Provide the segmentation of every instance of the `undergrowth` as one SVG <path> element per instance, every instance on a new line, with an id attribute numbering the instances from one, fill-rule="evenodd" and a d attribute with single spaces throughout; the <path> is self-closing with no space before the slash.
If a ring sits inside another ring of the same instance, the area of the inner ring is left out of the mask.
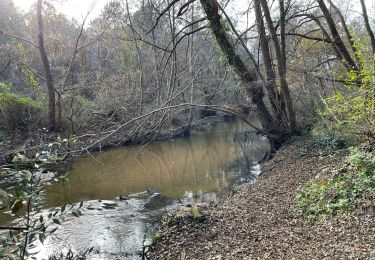
<path id="1" fill-rule="evenodd" d="M 347 124 L 334 124 L 330 121 L 324 118 L 319 122 L 320 123 L 315 124 L 313 128 L 311 133 L 314 146 L 318 148 L 326 148 L 335 150 L 347 148 L 355 143 L 354 141 L 353 134 L 350 130 L 349 132 L 350 126 Z"/>
<path id="2" fill-rule="evenodd" d="M 327 215 L 336 214 L 355 207 L 362 201 L 367 200 L 375 203 L 375 156 L 373 153 L 357 149 L 351 149 L 351 153 L 347 159 L 347 165 L 338 171 L 332 171 L 328 178 L 320 176 L 314 179 L 310 180 L 304 188 L 298 191 L 296 209 L 301 213 L 303 213 L 309 222 L 317 220 Z"/>
<path id="3" fill-rule="evenodd" d="M 375 199 L 375 157 L 373 149 L 375 142 L 375 77 L 373 72 L 374 64 L 373 55 L 369 58 L 365 55 L 364 46 L 358 43 L 358 55 L 361 61 L 361 71 L 351 71 L 340 76 L 346 83 L 331 96 L 321 101 L 325 106 L 319 113 L 320 117 L 318 123 L 314 125 L 311 133 L 314 146 L 321 150 L 320 154 L 333 156 L 343 149 L 347 149 L 351 152 L 346 161 L 346 166 L 341 169 L 310 180 L 305 187 L 298 191 L 296 209 L 305 215 L 308 221 L 314 221 L 326 215 L 335 214 L 358 206 L 361 201 L 374 205 Z"/>
<path id="4" fill-rule="evenodd" d="M 65 139 L 53 143 L 47 144 L 42 143 L 38 147 L 38 152 L 33 156 L 29 156 L 23 151 L 19 151 L 13 158 L 11 166 L 0 167 L 0 173 L 3 177 L 8 178 L 14 182 L 15 186 L 8 187 L 0 190 L 0 209 L 3 214 L 11 214 L 16 220 L 1 227 L 5 231 L 0 233 L 0 259 L 38 259 L 37 254 L 36 245 L 40 244 L 44 244 L 47 238 L 53 236 L 65 218 L 67 214 L 71 214 L 76 217 L 80 217 L 84 209 L 83 202 L 75 204 L 69 206 L 65 205 L 47 211 L 42 208 L 45 198 L 45 187 L 53 183 L 62 182 L 67 181 L 68 174 L 61 176 L 54 172 L 50 172 L 51 166 L 55 164 L 62 159 L 59 155 L 59 149 L 64 145 L 68 145 L 68 141 Z M 92 252 L 93 248 L 90 248 L 81 252 L 75 253 L 69 250 L 68 253 L 61 253 L 47 257 L 52 260 L 61 259 L 87 259 L 86 256 Z"/>

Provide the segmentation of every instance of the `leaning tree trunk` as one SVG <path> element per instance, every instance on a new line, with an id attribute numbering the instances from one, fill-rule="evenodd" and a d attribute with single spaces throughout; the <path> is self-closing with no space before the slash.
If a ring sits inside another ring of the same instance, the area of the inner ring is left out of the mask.
<path id="1" fill-rule="evenodd" d="M 255 107 L 263 129 L 271 140 L 271 149 L 274 150 L 278 148 L 279 142 L 278 137 L 280 137 L 277 127 L 273 123 L 274 119 L 272 117 L 263 100 L 264 94 L 262 86 L 257 80 L 256 73 L 248 69 L 242 59 L 237 54 L 234 47 L 231 42 L 223 24 L 220 19 L 218 4 L 216 0 L 200 0 L 211 27 L 212 32 L 221 50 L 225 55 L 228 62 L 233 68 L 235 72 L 241 80 L 246 92 L 252 103 Z"/>
<path id="2" fill-rule="evenodd" d="M 47 87 L 48 93 L 48 128 L 52 131 L 56 129 L 56 115 L 55 92 L 55 88 L 54 88 L 52 75 L 48 58 L 45 48 L 44 41 L 43 19 L 42 16 L 42 0 L 37 0 L 37 16 L 38 34 L 39 50 L 41 57 L 45 73 Z"/>
<path id="3" fill-rule="evenodd" d="M 354 56 L 355 60 L 358 65 L 358 66 L 360 70 L 361 62 L 360 64 L 360 59 L 358 51 L 355 45 L 355 41 L 353 37 L 348 28 L 344 18 L 341 12 L 337 6 L 330 0 L 329 1 L 330 5 L 333 9 L 337 15 L 340 21 L 344 31 L 347 39 L 351 47 L 352 52 Z"/>
<path id="4" fill-rule="evenodd" d="M 372 50 L 373 56 L 375 53 L 375 39 L 374 34 L 370 26 L 370 25 L 367 13 L 365 2 L 364 0 L 359 0 L 361 1 L 361 5 L 363 14 L 363 17 L 365 24 L 366 29 L 370 38 L 370 39 Z"/>
<path id="5" fill-rule="evenodd" d="M 320 8 L 327 23 L 330 31 L 332 35 L 332 39 L 333 43 L 341 54 L 347 64 L 349 69 L 352 69 L 358 72 L 359 70 L 358 66 L 357 65 L 351 56 L 349 52 L 339 34 L 336 27 L 336 24 L 324 1 L 325 0 L 315 0 L 318 2 L 319 8 Z"/>

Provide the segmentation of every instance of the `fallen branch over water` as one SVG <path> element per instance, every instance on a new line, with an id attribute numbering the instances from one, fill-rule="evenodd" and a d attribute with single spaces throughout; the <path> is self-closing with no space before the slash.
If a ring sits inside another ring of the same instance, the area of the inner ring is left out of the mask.
<path id="1" fill-rule="evenodd" d="M 203 105 L 188 103 L 183 103 L 176 105 L 166 106 L 155 109 L 149 112 L 134 118 L 120 125 L 115 129 L 111 131 L 106 131 L 107 134 L 89 145 L 82 149 L 82 151 L 87 151 L 95 146 L 99 145 L 102 142 L 116 133 L 120 131 L 127 126 L 142 119 L 150 116 L 159 112 L 172 109 L 188 107 L 196 107 L 209 109 L 230 114 L 235 116 L 240 119 L 253 128 L 258 132 L 263 134 L 269 138 L 277 140 L 277 136 L 276 136 L 261 129 L 250 122 L 243 116 L 235 112 L 232 108 L 224 106 L 225 107 L 213 105 Z"/>

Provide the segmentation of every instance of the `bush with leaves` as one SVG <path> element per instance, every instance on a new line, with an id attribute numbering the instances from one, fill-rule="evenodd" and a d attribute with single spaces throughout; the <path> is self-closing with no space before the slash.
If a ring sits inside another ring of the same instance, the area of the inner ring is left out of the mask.
<path id="1" fill-rule="evenodd" d="M 364 45 L 356 42 L 358 51 L 357 55 L 361 61 L 360 72 L 352 70 L 341 78 L 345 80 L 344 88 L 340 91 L 337 91 L 330 97 L 322 101 L 326 105 L 325 109 L 320 113 L 324 122 L 325 123 L 317 125 L 324 126 L 323 131 L 316 130 L 316 132 L 324 133 L 327 141 L 341 141 L 350 139 L 366 139 L 372 142 L 375 138 L 375 60 L 373 54 L 365 55 L 366 51 Z M 316 140 L 325 140 L 318 134 Z"/>
<path id="2" fill-rule="evenodd" d="M 297 193 L 297 202 L 296 207 L 297 211 L 305 215 L 308 221 L 313 221 L 318 219 L 325 215 L 334 214 L 357 206 L 361 201 L 368 200 L 373 204 L 375 201 L 375 155 L 367 152 L 356 149 L 352 149 L 351 154 L 347 160 L 347 166 L 339 171 L 333 172 L 327 177 L 320 176 L 309 181 L 306 186 Z"/>
<path id="3" fill-rule="evenodd" d="M 348 128 L 349 126 L 345 124 L 337 124 L 328 119 L 323 117 L 319 122 L 315 124 L 311 132 L 313 139 L 313 144 L 315 147 L 322 148 L 338 149 L 342 149 L 354 144 L 353 139 L 353 134 L 351 133 L 351 129 Z"/>
<path id="4" fill-rule="evenodd" d="M 5 125 L 6 130 L 10 131 L 14 130 L 18 128 L 27 128 L 37 120 L 38 116 L 41 112 L 41 107 L 39 103 L 35 101 L 28 97 L 23 97 L 16 94 L 12 92 L 12 86 L 9 84 L 5 84 L 0 82 L 0 103 L 1 117 L 0 126 L 2 120 L 4 127 Z"/>
<path id="5" fill-rule="evenodd" d="M 47 213 L 42 210 L 42 204 L 44 200 L 44 187 L 47 183 L 63 181 L 67 181 L 67 175 L 59 176 L 53 172 L 49 172 L 48 168 L 51 163 L 55 163 L 58 158 L 55 151 L 59 143 L 55 143 L 46 145 L 44 150 L 36 154 L 34 158 L 28 158 L 22 154 L 16 154 L 13 160 L 14 167 L 3 169 L 9 175 L 13 176 L 13 180 L 17 183 L 17 187 L 10 192 L 0 189 L 1 202 L 0 206 L 2 210 L 8 209 L 13 215 L 22 216 L 12 223 L 13 226 L 6 226 L 1 228 L 8 230 L 4 233 L 0 234 L 0 259 L 36 259 L 35 256 L 38 252 L 34 251 L 37 243 L 44 243 L 46 238 L 56 232 L 65 214 L 71 214 L 76 217 L 82 216 L 83 203 L 67 205 L 51 210 Z M 51 259 L 84 259 L 93 249 L 91 248 L 77 255 L 70 251 L 65 255 L 51 256 Z"/>

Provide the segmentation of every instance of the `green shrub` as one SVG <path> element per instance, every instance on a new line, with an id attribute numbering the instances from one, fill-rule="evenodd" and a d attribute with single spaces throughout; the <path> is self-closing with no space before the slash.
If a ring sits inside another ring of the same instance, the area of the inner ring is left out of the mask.
<path id="1" fill-rule="evenodd" d="M 372 143 L 375 138 L 375 83 L 374 65 L 375 60 L 373 55 L 365 56 L 366 50 L 360 42 L 356 43 L 358 51 L 357 55 L 360 57 L 361 62 L 360 71 L 350 71 L 341 77 L 345 82 L 344 86 L 330 97 L 322 100 L 325 105 L 325 109 L 320 111 L 321 119 L 313 131 L 313 136 L 316 146 L 336 148 L 342 148 L 356 141 L 370 140 Z"/>
<path id="2" fill-rule="evenodd" d="M 306 186 L 297 193 L 297 199 L 296 207 L 297 211 L 305 215 L 308 221 L 313 221 L 328 214 L 334 214 L 357 206 L 360 201 L 365 200 L 375 201 L 375 155 L 373 154 L 357 150 L 353 150 L 347 161 L 349 165 L 337 172 L 333 172 L 329 178 L 324 178 L 320 177 L 309 181 Z"/>
<path id="3" fill-rule="evenodd" d="M 41 108 L 38 102 L 35 101 L 28 97 L 21 97 L 16 94 L 12 92 L 11 85 L 9 84 L 0 83 L 0 99 L 1 121 L 7 130 L 10 131 L 14 130 L 18 128 L 26 128 L 32 124 L 37 120 L 37 115 L 41 112 Z"/>
<path id="4" fill-rule="evenodd" d="M 346 85 L 346 92 L 341 92 L 337 91 L 333 96 L 325 100 L 327 108 L 321 115 L 330 117 L 334 123 L 340 126 L 343 125 L 349 126 L 353 132 L 359 132 L 370 131 L 374 133 L 375 129 L 375 88 L 374 83 L 363 80 L 360 86 L 354 84 Z"/>
<path id="5" fill-rule="evenodd" d="M 31 252 L 37 242 L 43 244 L 47 237 L 53 235 L 66 217 L 67 213 L 79 218 L 85 208 L 83 202 L 60 207 L 52 209 L 44 214 L 40 212 L 41 206 L 45 200 L 45 186 L 54 183 L 67 180 L 67 175 L 59 176 L 57 172 L 49 172 L 51 165 L 57 163 L 57 157 L 52 144 L 45 145 L 46 150 L 41 151 L 34 156 L 30 157 L 20 154 L 15 155 L 12 161 L 15 167 L 11 168 L 0 168 L 0 172 L 4 171 L 15 179 L 16 186 L 11 189 L 0 189 L 0 210 L 8 210 L 17 216 L 17 220 L 13 221 L 11 226 L 15 226 L 21 229 L 22 231 L 10 229 L 6 232 L 0 233 L 0 259 L 35 259 L 34 255 L 38 252 Z M 82 252 L 74 253 L 70 251 L 66 254 L 61 254 L 49 257 L 48 259 L 86 259 L 85 256 L 91 253 L 94 248 L 90 248 Z"/>
<path id="6" fill-rule="evenodd" d="M 322 118 L 322 120 L 316 124 L 314 126 L 311 132 L 314 147 L 324 148 L 339 149 L 345 148 L 353 144 L 354 134 L 350 129 L 348 125 L 342 124 L 336 124 L 326 119 Z"/>

